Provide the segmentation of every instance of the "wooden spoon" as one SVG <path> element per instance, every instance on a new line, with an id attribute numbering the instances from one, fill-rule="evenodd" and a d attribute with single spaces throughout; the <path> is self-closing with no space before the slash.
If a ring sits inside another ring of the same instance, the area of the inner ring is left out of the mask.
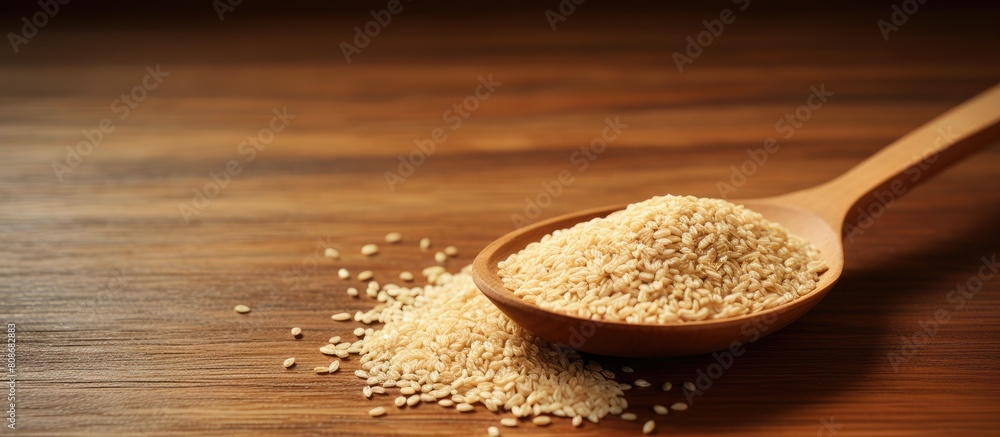
<path id="1" fill-rule="evenodd" d="M 844 262 L 842 235 L 852 241 L 884 213 L 889 205 L 916 185 L 953 162 L 968 155 L 1000 135 L 1000 85 L 996 85 L 909 133 L 834 180 L 812 188 L 773 197 L 732 201 L 758 212 L 815 245 L 830 269 L 821 275 L 817 288 L 809 294 L 772 309 L 749 315 L 715 320 L 666 324 L 639 324 L 591 320 L 544 309 L 522 301 L 505 288 L 499 277 L 497 263 L 547 234 L 625 208 L 621 205 L 588 210 L 558 217 L 523 227 L 500 238 L 485 248 L 473 262 L 472 275 L 479 289 L 509 317 L 541 338 L 587 352 L 621 356 L 671 356 L 695 354 L 742 346 L 791 323 L 817 304 L 829 291 L 842 274 Z"/>

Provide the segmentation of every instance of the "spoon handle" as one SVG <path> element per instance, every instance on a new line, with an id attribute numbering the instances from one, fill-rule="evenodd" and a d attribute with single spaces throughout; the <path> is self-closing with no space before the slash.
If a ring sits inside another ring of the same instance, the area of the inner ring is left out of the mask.
<path id="1" fill-rule="evenodd" d="M 850 226 L 866 223 L 864 216 L 878 216 L 888 206 L 915 186 L 950 164 L 967 156 L 1000 136 L 1000 83 L 984 91 L 900 138 L 840 176 L 824 184 L 792 194 L 803 205 L 817 212 L 836 229 L 845 223 Z"/>

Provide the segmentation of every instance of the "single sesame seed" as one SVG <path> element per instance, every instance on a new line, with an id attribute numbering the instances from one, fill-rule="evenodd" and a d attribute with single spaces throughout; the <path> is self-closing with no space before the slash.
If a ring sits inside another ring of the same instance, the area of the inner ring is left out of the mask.
<path id="1" fill-rule="evenodd" d="M 618 385 L 621 390 L 629 390 L 633 388 L 632 385 L 625 383 L 622 383 Z"/>
<path id="2" fill-rule="evenodd" d="M 651 383 L 643 379 L 636 379 L 633 384 L 637 387 L 643 388 L 650 387 Z"/>
<path id="3" fill-rule="evenodd" d="M 338 360 L 334 360 L 328 367 L 328 373 L 333 373 L 339 370 L 340 366 L 340 361 Z"/>
<path id="4" fill-rule="evenodd" d="M 415 394 L 415 390 L 411 387 L 407 386 L 408 387 L 402 387 L 399 392 L 403 395 L 411 395 Z"/>
<path id="5" fill-rule="evenodd" d="M 545 426 L 550 424 L 552 419 L 548 416 L 537 416 L 532 419 L 533 423 L 538 426 Z"/>
<path id="6" fill-rule="evenodd" d="M 328 341 L 328 343 L 335 344 L 339 343 L 341 338 L 340 336 L 332 336 Z"/>
<path id="7" fill-rule="evenodd" d="M 385 235 L 385 241 L 389 243 L 397 243 L 401 241 L 402 237 L 401 233 L 397 232 L 391 232 Z"/>
<path id="8" fill-rule="evenodd" d="M 468 403 L 462 402 L 464 403 L 458 403 L 456 406 L 456 410 L 460 412 L 468 412 L 473 410 L 474 406 Z"/>
<path id="9" fill-rule="evenodd" d="M 384 394 L 385 392 L 385 387 L 379 386 L 372 386 L 372 392 L 376 394 Z"/>
<path id="10" fill-rule="evenodd" d="M 318 366 L 320 367 L 314 367 L 313 371 L 317 374 L 325 374 L 329 373 L 328 367 Z"/>
<path id="11" fill-rule="evenodd" d="M 363 337 L 365 334 L 365 328 L 359 327 L 354 329 L 353 334 L 358 337 Z"/>
<path id="12" fill-rule="evenodd" d="M 505 426 L 506 427 L 517 427 L 519 421 L 515 418 L 502 418 L 500 421 L 501 425 Z"/>
<path id="13" fill-rule="evenodd" d="M 348 279 L 350 276 L 350 271 L 345 268 L 340 268 L 338 271 L 338 277 L 341 279 Z"/>
<path id="14" fill-rule="evenodd" d="M 487 433 L 489 437 L 499 437 L 501 434 L 499 429 L 495 426 L 491 426 L 487 428 Z"/>
<path id="15" fill-rule="evenodd" d="M 454 257 L 458 255 L 458 248 L 455 246 L 448 246 L 443 250 L 446 255 Z"/>
<path id="16" fill-rule="evenodd" d="M 627 366 L 623 366 L 621 369 L 622 372 L 627 373 L 633 373 L 634 371 L 631 367 Z"/>
<path id="17" fill-rule="evenodd" d="M 373 396 L 372 388 L 373 387 L 365 385 L 362 390 L 364 397 L 369 398 L 369 399 Z"/>
<path id="18" fill-rule="evenodd" d="M 375 244 L 367 244 L 362 247 L 360 251 L 362 255 L 368 256 L 372 256 L 378 253 L 380 248 Z"/>
<path id="19" fill-rule="evenodd" d="M 447 258 L 447 255 L 443 252 L 439 252 L 435 253 L 434 258 L 437 263 L 441 264 L 445 262 Z"/>
<path id="20" fill-rule="evenodd" d="M 431 244 L 431 240 L 430 239 L 425 237 L 426 238 L 422 238 L 419 242 L 419 247 L 423 250 L 427 251 L 426 250 L 430 248 Z"/>
<path id="21" fill-rule="evenodd" d="M 438 399 L 436 397 L 428 393 L 423 393 L 419 395 L 420 400 L 429 403 L 434 402 Z"/>
<path id="22" fill-rule="evenodd" d="M 369 415 L 373 417 L 377 417 L 386 414 L 386 410 L 384 407 L 380 406 L 374 408 L 369 411 Z"/>
<path id="23" fill-rule="evenodd" d="M 453 401 L 449 399 L 442 399 L 437 402 L 439 406 L 446 407 L 450 407 L 454 405 L 454 401 Z"/>
<path id="24" fill-rule="evenodd" d="M 406 403 L 409 406 L 413 406 L 421 402 L 421 398 L 419 394 L 415 394 L 408 397 Z"/>
<path id="25" fill-rule="evenodd" d="M 661 415 L 667 415 L 669 412 L 668 408 L 662 405 L 653 405 L 652 409 L 656 414 Z"/>
<path id="26" fill-rule="evenodd" d="M 248 306 L 244 305 L 240 304 L 242 305 L 237 305 L 234 307 L 234 311 L 238 313 L 244 314 L 250 312 L 251 310 Z"/>
<path id="27" fill-rule="evenodd" d="M 347 295 L 353 297 L 357 297 L 359 296 L 359 292 L 356 287 L 351 287 L 346 290 Z"/>
<path id="28" fill-rule="evenodd" d="M 643 434 L 651 434 L 655 429 L 655 421 L 651 420 L 645 422 L 642 429 Z"/>
<path id="29" fill-rule="evenodd" d="M 337 321 L 346 321 L 351 320 L 352 317 L 351 314 L 344 312 L 345 313 L 340 313 L 332 315 L 330 319 Z"/>
<path id="30" fill-rule="evenodd" d="M 572 424 L 574 427 L 578 427 L 582 425 L 583 421 L 583 416 L 577 415 L 578 416 L 574 416 L 572 420 Z"/>
<path id="31" fill-rule="evenodd" d="M 399 274 L 399 277 L 401 280 L 409 282 L 414 280 L 414 274 L 408 271 L 404 271 Z"/>
<path id="32" fill-rule="evenodd" d="M 661 390 L 667 392 L 665 391 L 669 391 L 672 389 L 672 385 L 670 382 L 666 382 L 661 385 Z"/>
<path id="33" fill-rule="evenodd" d="M 293 327 L 290 332 L 293 337 L 298 337 L 302 335 L 302 329 L 298 327 Z"/>
<path id="34" fill-rule="evenodd" d="M 683 385 L 684 389 L 685 389 L 690 392 L 696 392 L 697 388 L 695 384 L 691 382 L 684 382 Z"/>
<path id="35" fill-rule="evenodd" d="M 637 415 L 633 413 L 629 412 L 625 412 L 627 413 L 622 413 L 620 416 L 621 419 L 628 421 L 633 421 L 637 419 Z"/>
<path id="36" fill-rule="evenodd" d="M 284 360 L 283 365 L 284 368 L 288 368 L 292 367 L 295 363 L 295 358 L 291 357 Z"/>
<path id="37" fill-rule="evenodd" d="M 683 411 L 688 409 L 688 404 L 687 404 L 683 402 L 677 402 L 673 404 L 672 404 L 670 408 L 676 411 Z"/>
<path id="38" fill-rule="evenodd" d="M 374 276 L 374 272 L 370 270 L 360 272 L 357 276 L 357 280 L 360 281 L 367 281 L 373 278 Z"/>
<path id="39" fill-rule="evenodd" d="M 324 251 L 324 256 L 330 258 L 336 259 L 340 257 L 339 251 L 333 248 L 326 248 Z"/>
<path id="40" fill-rule="evenodd" d="M 394 399 L 394 405 L 398 407 L 403 407 L 406 403 L 407 398 L 404 396 L 400 396 Z"/>

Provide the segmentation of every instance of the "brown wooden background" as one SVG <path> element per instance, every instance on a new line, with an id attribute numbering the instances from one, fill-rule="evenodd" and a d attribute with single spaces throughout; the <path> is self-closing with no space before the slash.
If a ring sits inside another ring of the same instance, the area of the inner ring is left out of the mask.
<path id="1" fill-rule="evenodd" d="M 644 10 L 625 5 L 584 3 L 552 32 L 543 14 L 555 1 L 496 12 L 425 10 L 411 3 L 348 65 L 337 47 L 379 2 L 344 13 L 313 13 L 299 2 L 280 14 L 248 2 L 219 22 L 209 1 L 179 13 L 87 12 L 87 4 L 69 4 L 16 53 L 0 46 L 0 320 L 17 326 L 17 432 L 3 427 L 0 435 L 329 434 L 483 435 L 499 418 L 483 410 L 467 415 L 426 405 L 371 420 L 368 408 L 391 404 L 392 396 L 363 401 L 353 358 L 335 375 L 315 376 L 310 369 L 330 362 L 316 350 L 332 335 L 350 336 L 353 325 L 331 322 L 331 313 L 370 307 L 343 294 L 355 282 L 336 279 L 335 268 L 374 269 L 381 280 L 432 264 L 431 255 L 415 248 L 420 236 L 461 248 L 447 268 L 460 269 L 488 242 L 513 228 L 511 217 L 564 169 L 575 178 L 538 218 L 672 192 L 718 197 L 717 184 L 769 137 L 778 137 L 782 148 L 737 190 L 738 197 L 764 196 L 810 186 L 838 175 L 895 138 L 999 81 L 997 11 L 927 2 L 884 42 L 875 23 L 891 14 L 891 2 L 873 2 L 866 8 L 752 4 L 681 74 L 670 57 L 729 3 L 719 2 L 685 10 Z M 960 311 L 948 299 L 948 291 L 976 276 L 982 260 L 1000 252 L 1000 149 L 995 144 L 901 199 L 847 250 L 846 275 L 828 298 L 804 319 L 752 346 L 686 410 L 658 419 L 658 435 L 992 435 L 1000 423 L 1000 280 L 988 281 Z M 298 116 L 188 225 L 177 208 L 238 153 L 238 143 L 267 125 L 276 106 Z M 51 166 L 111 112 L 112 101 L 142 82 L 145 67 L 159 64 L 170 75 L 60 183 Z M 626 362 L 653 383 L 692 381 L 714 358 L 696 357 Z M 449 137 L 407 180 L 390 191 L 382 175 L 439 126 Z M 503 430 L 505 435 L 634 433 L 642 424 L 611 419 L 573 431 L 567 420 Z M 569 162 L 572 152 L 599 134 L 606 117 L 617 117 L 629 127 L 583 172 Z M 811 86 L 822 84 L 835 95 L 787 140 L 774 130 L 774 122 L 806 102 Z M 503 83 L 456 131 L 441 114 L 472 93 L 481 74 Z M 951 316 L 929 341 L 894 367 L 891 357 L 940 309 Z M 683 400 L 681 393 L 646 389 L 629 391 L 629 400 L 642 419 L 653 418 L 649 405 Z M 366 260 L 356 250 L 390 231 L 403 232 L 405 242 Z M 19 16 L 39 10 L 30 3 L 5 17 L 2 31 L 19 31 Z M 339 263 L 318 257 L 317 245 L 342 249 Z M 231 311 L 240 302 L 255 309 L 244 317 Z M 291 355 L 301 363 L 289 371 L 280 366 Z M 303 339 L 290 337 L 291 326 L 303 328 Z M 625 361 L 603 359 L 612 368 Z"/>

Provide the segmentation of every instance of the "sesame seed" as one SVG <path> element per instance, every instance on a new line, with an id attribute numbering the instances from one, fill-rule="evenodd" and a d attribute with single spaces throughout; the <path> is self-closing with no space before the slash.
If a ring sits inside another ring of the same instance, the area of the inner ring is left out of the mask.
<path id="1" fill-rule="evenodd" d="M 337 321 L 346 321 L 351 320 L 352 317 L 351 314 L 344 312 L 345 313 L 340 313 L 332 315 L 330 319 Z"/>
<path id="2" fill-rule="evenodd" d="M 238 313 L 244 314 L 250 312 L 251 310 L 248 306 L 244 305 L 240 304 L 242 305 L 237 305 L 234 307 L 234 311 Z"/>
<path id="3" fill-rule="evenodd" d="M 365 334 L 365 328 L 359 327 L 354 329 L 353 334 L 358 337 L 363 337 Z"/>
<path id="4" fill-rule="evenodd" d="M 620 418 L 627 421 L 633 421 L 637 419 L 637 415 L 633 413 L 629 412 L 628 412 L 621 414 Z"/>
<path id="5" fill-rule="evenodd" d="M 518 420 L 514 418 L 502 418 L 500 421 L 501 425 L 505 426 L 506 427 L 516 427 L 518 424 Z"/>
<path id="6" fill-rule="evenodd" d="M 583 421 L 583 416 L 581 416 L 577 415 L 572 418 L 572 424 L 574 427 L 578 427 L 582 425 Z"/>
<path id="7" fill-rule="evenodd" d="M 408 271 L 404 271 L 399 274 L 399 277 L 401 280 L 409 282 L 414 280 L 414 274 Z"/>
<path id="8" fill-rule="evenodd" d="M 356 289 L 358 288 L 350 287 L 346 290 L 347 295 L 353 297 L 358 297 L 360 292 Z"/>
<path id="9" fill-rule="evenodd" d="M 455 246 L 448 246 L 443 250 L 446 255 L 454 257 L 458 255 L 458 248 Z"/>
<path id="10" fill-rule="evenodd" d="M 293 327 L 290 332 L 293 337 L 298 337 L 302 335 L 302 329 L 298 327 Z"/>
<path id="11" fill-rule="evenodd" d="M 384 394 L 385 392 L 385 387 L 379 386 L 372 386 L 372 392 L 376 394 Z"/>
<path id="12" fill-rule="evenodd" d="M 314 367 L 313 371 L 317 374 L 325 374 L 329 373 L 328 367 L 318 366 L 320 367 Z"/>
<path id="13" fill-rule="evenodd" d="M 385 241 L 389 243 L 397 243 L 401 241 L 402 237 L 401 233 L 397 232 L 392 232 L 385 235 Z"/>
<path id="14" fill-rule="evenodd" d="M 362 247 L 360 251 L 362 255 L 368 256 L 372 256 L 378 253 L 379 249 L 376 244 L 367 244 Z"/>
<path id="15" fill-rule="evenodd" d="M 655 421 L 651 420 L 645 422 L 642 429 L 643 434 L 651 434 L 655 429 Z"/>
<path id="16" fill-rule="evenodd" d="M 434 258 L 437 263 L 441 264 L 445 262 L 447 258 L 447 255 L 443 252 L 439 252 L 435 253 Z"/>
<path id="17" fill-rule="evenodd" d="M 661 415 L 667 415 L 669 412 L 668 408 L 662 405 L 653 405 L 652 409 L 656 414 Z"/>
<path id="18" fill-rule="evenodd" d="M 412 395 L 416 392 L 415 391 L 412 387 L 406 386 L 408 387 L 402 387 L 399 392 L 403 395 Z"/>
<path id="19" fill-rule="evenodd" d="M 295 363 L 295 358 L 291 357 L 284 360 L 283 365 L 284 368 L 288 368 L 292 367 Z"/>
<path id="20" fill-rule="evenodd" d="M 370 270 L 360 272 L 357 276 L 357 280 L 360 281 L 367 281 L 373 278 L 374 276 L 374 272 Z"/>
<path id="21" fill-rule="evenodd" d="M 339 251 L 333 248 L 326 248 L 324 251 L 324 256 L 330 258 L 336 259 L 340 257 Z"/>
<path id="22" fill-rule="evenodd" d="M 636 379 L 633 384 L 637 387 L 643 388 L 650 387 L 651 383 L 643 379 Z"/>
<path id="23" fill-rule="evenodd" d="M 340 366 L 340 361 L 338 360 L 334 360 L 328 367 L 328 373 L 333 373 L 339 370 Z"/>
<path id="24" fill-rule="evenodd" d="M 683 385 L 684 389 L 690 392 L 696 392 L 697 388 L 695 384 L 691 382 L 684 382 Z"/>
<path id="25" fill-rule="evenodd" d="M 446 407 L 450 407 L 454 405 L 454 401 L 453 401 L 449 399 L 442 399 L 437 402 L 439 406 Z"/>
<path id="26" fill-rule="evenodd" d="M 340 268 L 338 271 L 338 277 L 341 279 L 348 279 L 350 276 L 350 271 L 345 268 Z"/>
<path id="27" fill-rule="evenodd" d="M 408 397 L 406 403 L 409 406 L 413 406 L 421 402 L 421 398 L 420 395 L 415 394 Z"/>
<path id="28" fill-rule="evenodd" d="M 423 250 L 427 251 L 426 250 L 430 248 L 431 244 L 431 240 L 430 239 L 425 237 L 426 238 L 422 238 L 419 242 L 419 247 Z"/>
<path id="29" fill-rule="evenodd" d="M 683 411 L 688 409 L 688 404 L 687 404 L 683 402 L 677 402 L 673 404 L 672 404 L 670 408 L 676 411 Z"/>
<path id="30" fill-rule="evenodd" d="M 621 369 L 622 372 L 627 373 L 633 373 L 634 371 L 631 367 L 627 366 L 623 366 Z"/>
<path id="31" fill-rule="evenodd" d="M 406 403 L 407 398 L 404 396 L 400 396 L 394 399 L 394 405 L 398 407 L 403 407 Z"/>
<path id="32" fill-rule="evenodd" d="M 372 387 L 367 385 L 363 387 L 362 392 L 364 396 L 365 397 L 370 399 L 371 398 L 373 393 L 372 391 Z"/>
<path id="33" fill-rule="evenodd" d="M 487 428 L 487 433 L 489 437 L 497 437 L 501 436 L 499 428 L 495 426 L 491 426 Z"/>
<path id="34" fill-rule="evenodd" d="M 666 382 L 661 385 L 661 390 L 667 392 L 665 391 L 669 391 L 672 389 L 672 385 L 670 382 Z"/>
<path id="35" fill-rule="evenodd" d="M 374 408 L 369 411 L 369 415 L 373 417 L 377 417 L 386 414 L 386 409 L 383 407 L 379 406 Z"/>
<path id="36" fill-rule="evenodd" d="M 552 419 L 548 416 L 537 416 L 532 419 L 533 423 L 538 426 L 545 426 L 550 424 Z"/>
<path id="37" fill-rule="evenodd" d="M 339 343 L 341 338 L 340 336 L 332 336 L 328 341 L 328 343 L 335 344 Z"/>
<path id="38" fill-rule="evenodd" d="M 464 403 L 458 403 L 456 406 L 456 410 L 460 412 L 468 412 L 473 410 L 475 408 L 471 404 L 463 402 Z"/>

